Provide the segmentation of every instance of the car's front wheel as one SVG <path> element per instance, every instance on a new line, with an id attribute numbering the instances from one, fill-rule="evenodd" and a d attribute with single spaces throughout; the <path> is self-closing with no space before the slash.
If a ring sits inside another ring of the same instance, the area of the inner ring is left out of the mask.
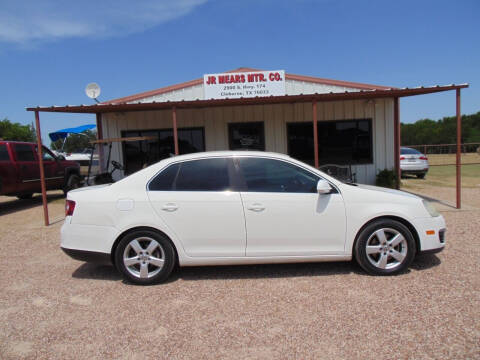
<path id="1" fill-rule="evenodd" d="M 414 258 L 416 250 L 415 241 L 409 229 L 404 225 L 397 221 L 389 219 L 381 219 L 370 224 L 363 229 L 360 234 L 355 245 L 355 256 L 356 260 L 361 267 L 370 274 L 379 275 L 391 275 L 399 273 L 403 271 L 410 265 Z"/>
<path id="2" fill-rule="evenodd" d="M 124 276 L 129 281 L 136 284 L 146 285 L 163 282 L 168 278 L 174 267 L 175 263 L 175 252 L 170 242 L 165 236 L 153 231 L 145 230 L 138 230 L 128 234 L 121 240 L 116 249 L 115 254 L 115 264 L 117 268 Z"/>

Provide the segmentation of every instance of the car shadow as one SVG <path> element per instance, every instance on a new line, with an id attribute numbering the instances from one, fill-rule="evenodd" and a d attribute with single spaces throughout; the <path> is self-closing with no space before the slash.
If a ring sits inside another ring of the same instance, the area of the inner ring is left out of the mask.
<path id="1" fill-rule="evenodd" d="M 42 205 L 42 198 L 41 194 L 33 196 L 31 199 L 18 199 L 13 197 L 6 201 L 0 201 L 0 215 L 4 215 L 9 214 L 28 209 Z M 65 198 L 63 194 L 48 194 L 47 197 L 47 202 L 49 203 L 59 199 Z"/>
<path id="2" fill-rule="evenodd" d="M 116 270 L 114 266 L 110 265 L 102 265 L 91 263 L 84 263 L 72 273 L 72 278 L 83 279 L 100 280 L 119 281 L 123 279 L 120 273 Z"/>
<path id="3" fill-rule="evenodd" d="M 441 264 L 441 260 L 434 254 L 420 254 L 418 255 L 417 255 L 413 262 L 410 266 L 410 268 L 419 271 L 426 270 L 440 265 Z"/>
<path id="4" fill-rule="evenodd" d="M 336 275 L 348 275 L 353 273 L 362 276 L 371 276 L 361 269 L 355 261 L 349 262 L 325 262 L 281 264 L 240 265 L 226 266 L 205 266 L 176 268 L 166 283 L 170 283 L 180 280 L 186 281 L 213 280 L 250 279 L 308 277 L 316 277 Z M 72 273 L 72 277 L 82 279 L 121 281 L 125 284 L 130 285 L 113 266 L 84 263 Z M 418 255 L 408 270 L 396 276 L 399 276 L 410 273 L 412 269 L 418 271 L 426 270 L 439 265 L 441 261 L 436 255 Z"/>

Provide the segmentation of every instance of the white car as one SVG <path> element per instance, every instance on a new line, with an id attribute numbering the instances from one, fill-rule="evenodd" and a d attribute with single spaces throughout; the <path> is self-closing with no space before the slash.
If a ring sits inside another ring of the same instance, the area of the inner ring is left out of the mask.
<path id="1" fill-rule="evenodd" d="M 424 178 L 429 169 L 428 157 L 415 149 L 406 147 L 401 147 L 400 154 L 400 168 L 402 174 L 413 174 L 422 179 Z"/>
<path id="2" fill-rule="evenodd" d="M 419 252 L 439 252 L 445 247 L 445 221 L 432 205 L 419 197 L 400 191 L 370 186 L 343 183 L 314 168 L 287 156 L 273 153 L 236 151 L 188 154 L 163 160 L 113 184 L 78 189 L 68 192 L 66 204 L 66 218 L 61 230 L 61 247 L 71 257 L 81 260 L 113 263 L 126 279 L 138 285 L 164 281 L 170 274 L 175 264 L 182 266 L 246 264 L 356 260 L 368 273 L 381 275 L 394 274 L 406 269 Z"/>

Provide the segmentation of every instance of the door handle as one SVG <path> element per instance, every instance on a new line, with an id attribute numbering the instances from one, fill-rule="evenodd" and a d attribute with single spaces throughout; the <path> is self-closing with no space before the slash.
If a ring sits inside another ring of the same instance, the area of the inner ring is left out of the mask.
<path id="1" fill-rule="evenodd" d="M 265 208 L 262 204 L 258 203 L 255 203 L 247 207 L 247 209 L 253 211 L 257 212 L 261 212 L 261 211 L 265 210 Z"/>
<path id="2" fill-rule="evenodd" d="M 162 210 L 170 212 L 176 211 L 178 208 L 178 206 L 176 204 L 172 203 L 169 203 L 165 204 L 162 208 Z"/>

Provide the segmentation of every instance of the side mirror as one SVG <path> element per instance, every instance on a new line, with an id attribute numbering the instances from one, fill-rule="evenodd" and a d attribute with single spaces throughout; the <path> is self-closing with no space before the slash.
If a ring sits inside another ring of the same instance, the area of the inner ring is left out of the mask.
<path id="1" fill-rule="evenodd" d="M 320 179 L 317 184 L 317 192 L 320 194 L 327 194 L 331 193 L 332 188 L 329 183 L 325 180 L 324 179 Z"/>

